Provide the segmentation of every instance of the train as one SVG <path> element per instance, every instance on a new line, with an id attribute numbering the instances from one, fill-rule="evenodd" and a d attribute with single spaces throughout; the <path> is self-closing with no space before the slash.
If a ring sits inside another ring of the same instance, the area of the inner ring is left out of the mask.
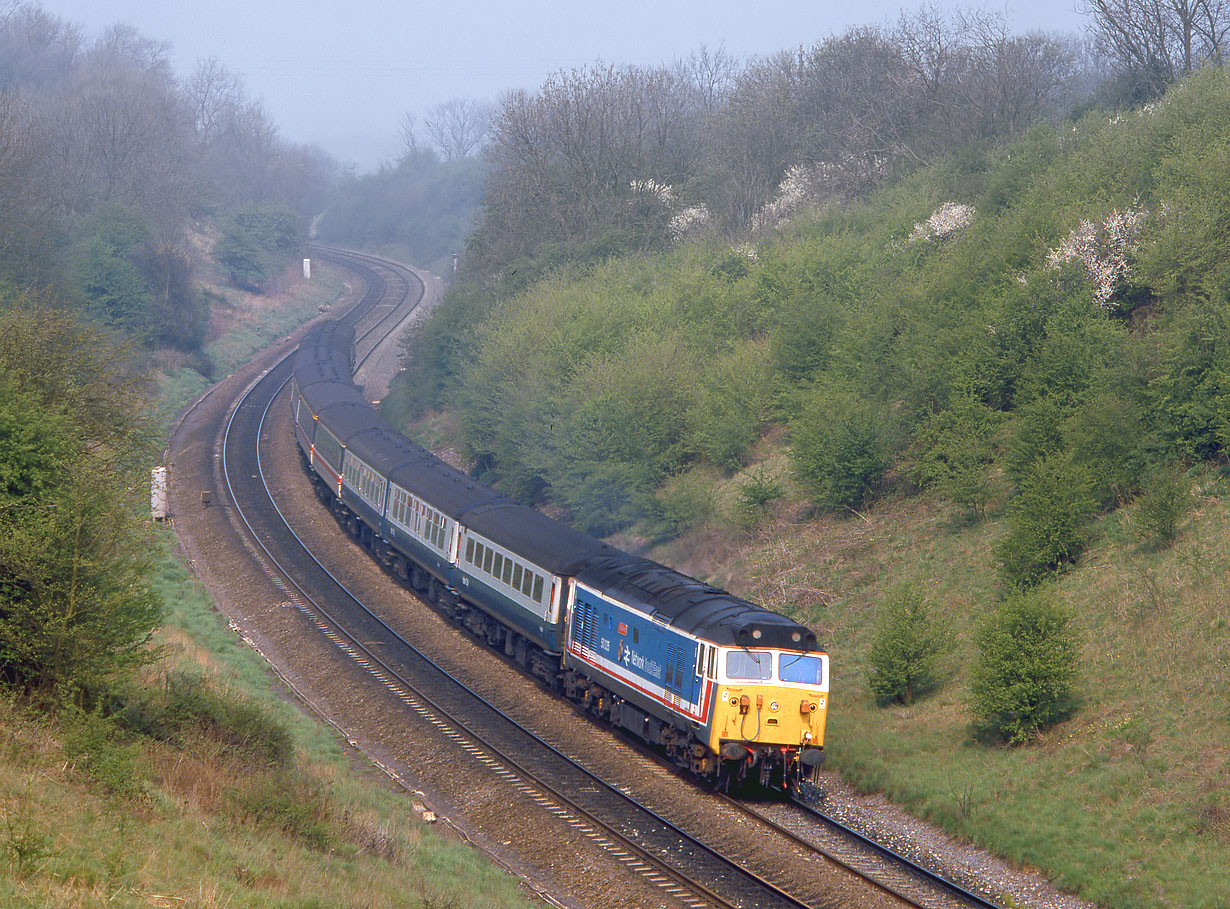
<path id="1" fill-rule="evenodd" d="M 727 792 L 733 787 L 795 792 L 822 767 L 829 686 L 829 656 L 806 626 L 643 557 L 630 554 L 515 501 L 453 467 L 396 431 L 365 399 L 353 380 L 354 330 L 341 321 L 324 320 L 307 330 L 294 354 L 290 396 L 295 437 L 303 465 L 317 495 L 351 537 L 403 584 L 553 691 L 583 707 L 586 712 L 644 741 L 680 768 Z"/>

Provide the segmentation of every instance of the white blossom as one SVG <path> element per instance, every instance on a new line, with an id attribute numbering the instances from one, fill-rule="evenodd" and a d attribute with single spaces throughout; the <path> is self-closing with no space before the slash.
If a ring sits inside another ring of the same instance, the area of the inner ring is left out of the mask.
<path id="1" fill-rule="evenodd" d="M 651 178 L 643 180 L 634 180 L 630 182 L 630 188 L 634 194 L 649 197 L 655 199 L 663 205 L 669 206 L 676 200 L 676 192 L 673 187 L 668 184 L 660 183 Z"/>
<path id="2" fill-rule="evenodd" d="M 887 159 L 879 158 L 870 160 L 851 156 L 843 162 L 819 162 L 812 164 L 795 164 L 787 170 L 773 199 L 764 205 L 751 219 L 751 228 L 756 231 L 784 226 L 791 217 L 808 205 L 839 197 L 848 192 L 851 185 L 864 182 L 883 171 Z"/>
<path id="3" fill-rule="evenodd" d="M 1111 299 L 1116 290 L 1126 282 L 1130 266 L 1129 256 L 1138 248 L 1147 213 L 1142 209 L 1119 210 L 1115 208 L 1100 225 L 1086 219 L 1081 222 L 1058 247 L 1047 253 L 1047 264 L 1053 268 L 1074 260 L 1081 264 L 1094 285 L 1094 301 L 1106 310 L 1118 305 Z"/>
<path id="4" fill-rule="evenodd" d="M 688 232 L 708 222 L 710 217 L 710 212 L 703 203 L 683 209 L 674 214 L 670 220 L 668 227 L 670 234 L 675 242 L 679 242 Z"/>
<path id="5" fill-rule="evenodd" d="M 909 237 L 910 241 L 929 239 L 943 240 L 972 224 L 976 211 L 973 206 L 954 202 L 946 202 L 933 212 L 929 219 L 916 223 Z"/>

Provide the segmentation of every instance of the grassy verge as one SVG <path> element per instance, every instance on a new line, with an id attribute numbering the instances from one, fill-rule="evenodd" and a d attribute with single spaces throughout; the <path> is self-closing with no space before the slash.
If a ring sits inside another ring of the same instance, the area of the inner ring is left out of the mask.
<path id="1" fill-rule="evenodd" d="M 441 838 L 417 818 L 407 797 L 358 773 L 333 732 L 280 700 L 264 661 L 221 626 L 207 595 L 173 558 L 168 535 L 156 582 L 171 610 L 159 641 L 168 654 L 139 691 L 128 692 L 119 723 L 63 716 L 54 723 L 7 700 L 0 701 L 0 819 L 0 901 L 5 906 L 147 905 L 240 906 L 527 906 L 515 879 L 500 872 L 467 846 Z"/>
<path id="2" fill-rule="evenodd" d="M 55 718 L 0 696 L 0 906 L 390 907 L 526 906 L 517 881 L 467 846 L 439 835 L 418 818 L 407 796 L 353 761 L 334 731 L 284 701 L 268 665 L 224 625 L 207 594 L 176 559 L 169 530 L 162 538 L 154 582 L 168 609 L 157 643 L 164 656 L 139 682 L 118 693 L 108 719 L 62 711 Z M 326 277 L 248 319 L 212 344 L 208 355 L 224 373 L 337 298 L 343 288 L 339 279 Z M 202 375 L 186 368 L 162 380 L 161 413 L 171 415 L 209 385 Z"/>
<path id="3" fill-rule="evenodd" d="M 729 583 L 755 599 L 798 616 L 816 629 L 834 657 L 828 740 L 831 766 L 866 791 L 878 791 L 917 814 L 1022 866 L 1036 867 L 1081 896 L 1118 909 L 1155 906 L 1216 907 L 1230 904 L 1230 680 L 1230 554 L 1230 478 L 1210 469 L 1192 478 L 1195 499 L 1172 548 L 1158 549 L 1135 541 L 1136 505 L 1105 518 L 1087 555 L 1048 591 L 1066 605 L 1083 637 L 1078 710 L 1072 718 L 1022 748 L 991 747 L 974 742 L 969 730 L 967 670 L 975 654 L 973 631 L 997 598 L 994 547 L 1004 531 L 998 514 L 972 524 L 942 500 L 925 497 L 885 503 L 861 516 L 777 524 L 749 548 Z M 923 586 L 932 609 L 955 629 L 946 677 L 938 690 L 908 706 L 877 707 L 867 682 L 867 654 L 885 592 L 904 582 Z"/>

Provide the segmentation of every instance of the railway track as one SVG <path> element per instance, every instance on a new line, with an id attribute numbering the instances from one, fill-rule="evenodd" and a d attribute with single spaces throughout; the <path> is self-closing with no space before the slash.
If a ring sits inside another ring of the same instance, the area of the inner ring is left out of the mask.
<path id="1" fill-rule="evenodd" d="M 455 742 L 484 773 L 520 790 L 542 809 L 571 827 L 683 906 L 804 906 L 851 905 L 845 898 L 837 901 L 822 887 L 800 886 L 813 874 L 750 873 L 728 845 L 709 845 L 707 837 L 686 830 L 621 788 L 608 784 L 445 671 L 379 617 L 312 555 L 284 518 L 265 479 L 273 448 L 287 442 L 268 427 L 273 408 L 286 405 L 277 395 L 289 376 L 289 359 L 283 358 L 246 389 L 226 424 L 220 468 L 235 517 L 246 529 L 249 551 L 286 597 L 279 606 L 299 612 L 346 658 L 358 666 L 402 706 Z M 878 894 L 867 905 L 993 906 L 978 896 L 935 881 L 935 876 L 917 867 L 906 871 L 899 855 L 868 860 L 865 845 L 845 849 L 861 853 L 853 860 L 839 848 L 827 850 L 745 805 L 736 809 L 763 828 L 763 834 L 791 841 L 807 862 L 856 874 Z M 420 278 L 372 257 L 319 248 L 314 254 L 359 272 L 368 287 L 363 299 L 345 318 L 355 324 L 359 359 L 369 355 L 402 318 L 423 285 Z"/>

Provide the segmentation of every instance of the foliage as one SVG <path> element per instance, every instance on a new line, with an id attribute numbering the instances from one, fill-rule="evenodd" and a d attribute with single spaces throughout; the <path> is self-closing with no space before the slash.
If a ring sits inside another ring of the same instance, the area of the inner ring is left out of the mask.
<path id="1" fill-rule="evenodd" d="M 820 387 L 812 391 L 805 400 L 800 413 L 791 424 L 791 461 L 796 479 L 812 502 L 824 508 L 860 508 L 878 486 L 889 463 L 889 440 L 885 417 L 873 403 L 855 393 Z"/>
<path id="2" fill-rule="evenodd" d="M 80 297 L 88 314 L 102 323 L 142 337 L 149 329 L 149 287 L 139 265 L 142 247 L 149 243 L 149 228 L 134 212 L 114 207 L 98 211 L 79 232 L 70 255 L 70 274 L 75 291 Z"/>
<path id="3" fill-rule="evenodd" d="M 300 253 L 306 242 L 306 225 L 303 216 L 285 206 L 261 205 L 247 205 L 233 211 L 225 223 L 222 235 L 214 246 L 214 257 L 229 270 L 231 282 L 238 288 L 258 293 L 264 292 L 270 279 Z"/>
<path id="4" fill-rule="evenodd" d="M 1004 422 L 1003 415 L 970 396 L 960 396 L 944 410 L 932 415 L 921 424 L 915 434 L 912 474 L 921 485 L 936 489 L 970 512 L 982 517 L 993 490 L 989 470 L 994 460 L 996 435 Z"/>
<path id="5" fill-rule="evenodd" d="M 116 723 L 125 730 L 187 748 L 207 741 L 226 749 L 229 753 L 249 755 L 261 765 L 273 767 L 288 767 L 294 756 L 291 731 L 259 704 L 230 690 L 220 690 L 198 674 L 172 672 L 164 673 L 159 688 L 145 687 L 125 694 L 115 710 Z"/>
<path id="6" fill-rule="evenodd" d="M 1075 561 L 1086 545 L 1088 524 L 1094 512 L 1093 482 L 1087 469 L 1064 455 L 1048 455 L 1033 463 L 1022 480 L 1018 491 L 1009 504 L 1007 516 L 1008 532 L 997 549 L 1004 579 L 1010 587 L 1025 588 L 1037 585 L 1063 567 Z"/>
<path id="7" fill-rule="evenodd" d="M 0 494 L 0 675 L 12 685 L 87 702 L 97 697 L 117 676 L 153 658 L 146 644 L 161 615 L 161 606 L 148 586 L 145 536 L 134 516 L 132 491 L 145 489 L 147 433 L 135 380 L 106 339 L 68 316 L 26 302 L 0 314 L 0 422 L 5 482 Z"/>
<path id="8" fill-rule="evenodd" d="M 779 476 L 771 472 L 762 464 L 749 471 L 746 477 L 737 487 L 737 505 L 741 522 L 748 526 L 752 526 L 762 519 L 773 503 L 783 497 L 784 491 Z"/>
<path id="9" fill-rule="evenodd" d="M 406 154 L 400 160 L 373 173 L 343 178 L 332 190 L 330 202 L 318 227 L 318 235 L 323 242 L 344 243 L 360 248 L 393 249 L 409 260 L 449 276 L 452 269 L 451 255 L 461 252 L 474 222 L 485 182 L 486 167 L 481 158 L 468 157 L 442 162 L 429 152 L 419 151 Z"/>
<path id="10" fill-rule="evenodd" d="M 1080 647 L 1078 637 L 1062 606 L 1044 589 L 1008 597 L 987 619 L 979 632 L 977 657 L 971 672 L 969 707 L 977 734 L 1015 745 L 1024 744 L 1038 732 L 1068 717 L 1075 708 L 1075 686 Z"/>
<path id="11" fill-rule="evenodd" d="M 1162 547 L 1168 547 L 1174 543 L 1180 522 L 1191 503 L 1191 483 L 1185 466 L 1181 462 L 1159 467 L 1153 471 L 1137 504 L 1134 520 L 1140 540 Z"/>
<path id="12" fill-rule="evenodd" d="M 938 683 L 941 661 L 950 650 L 949 629 L 934 617 L 924 598 L 923 590 L 917 585 L 904 585 L 889 591 L 886 595 L 868 653 L 868 682 L 872 693 L 880 705 L 892 702 L 908 705 L 919 695 L 927 693 Z"/>

